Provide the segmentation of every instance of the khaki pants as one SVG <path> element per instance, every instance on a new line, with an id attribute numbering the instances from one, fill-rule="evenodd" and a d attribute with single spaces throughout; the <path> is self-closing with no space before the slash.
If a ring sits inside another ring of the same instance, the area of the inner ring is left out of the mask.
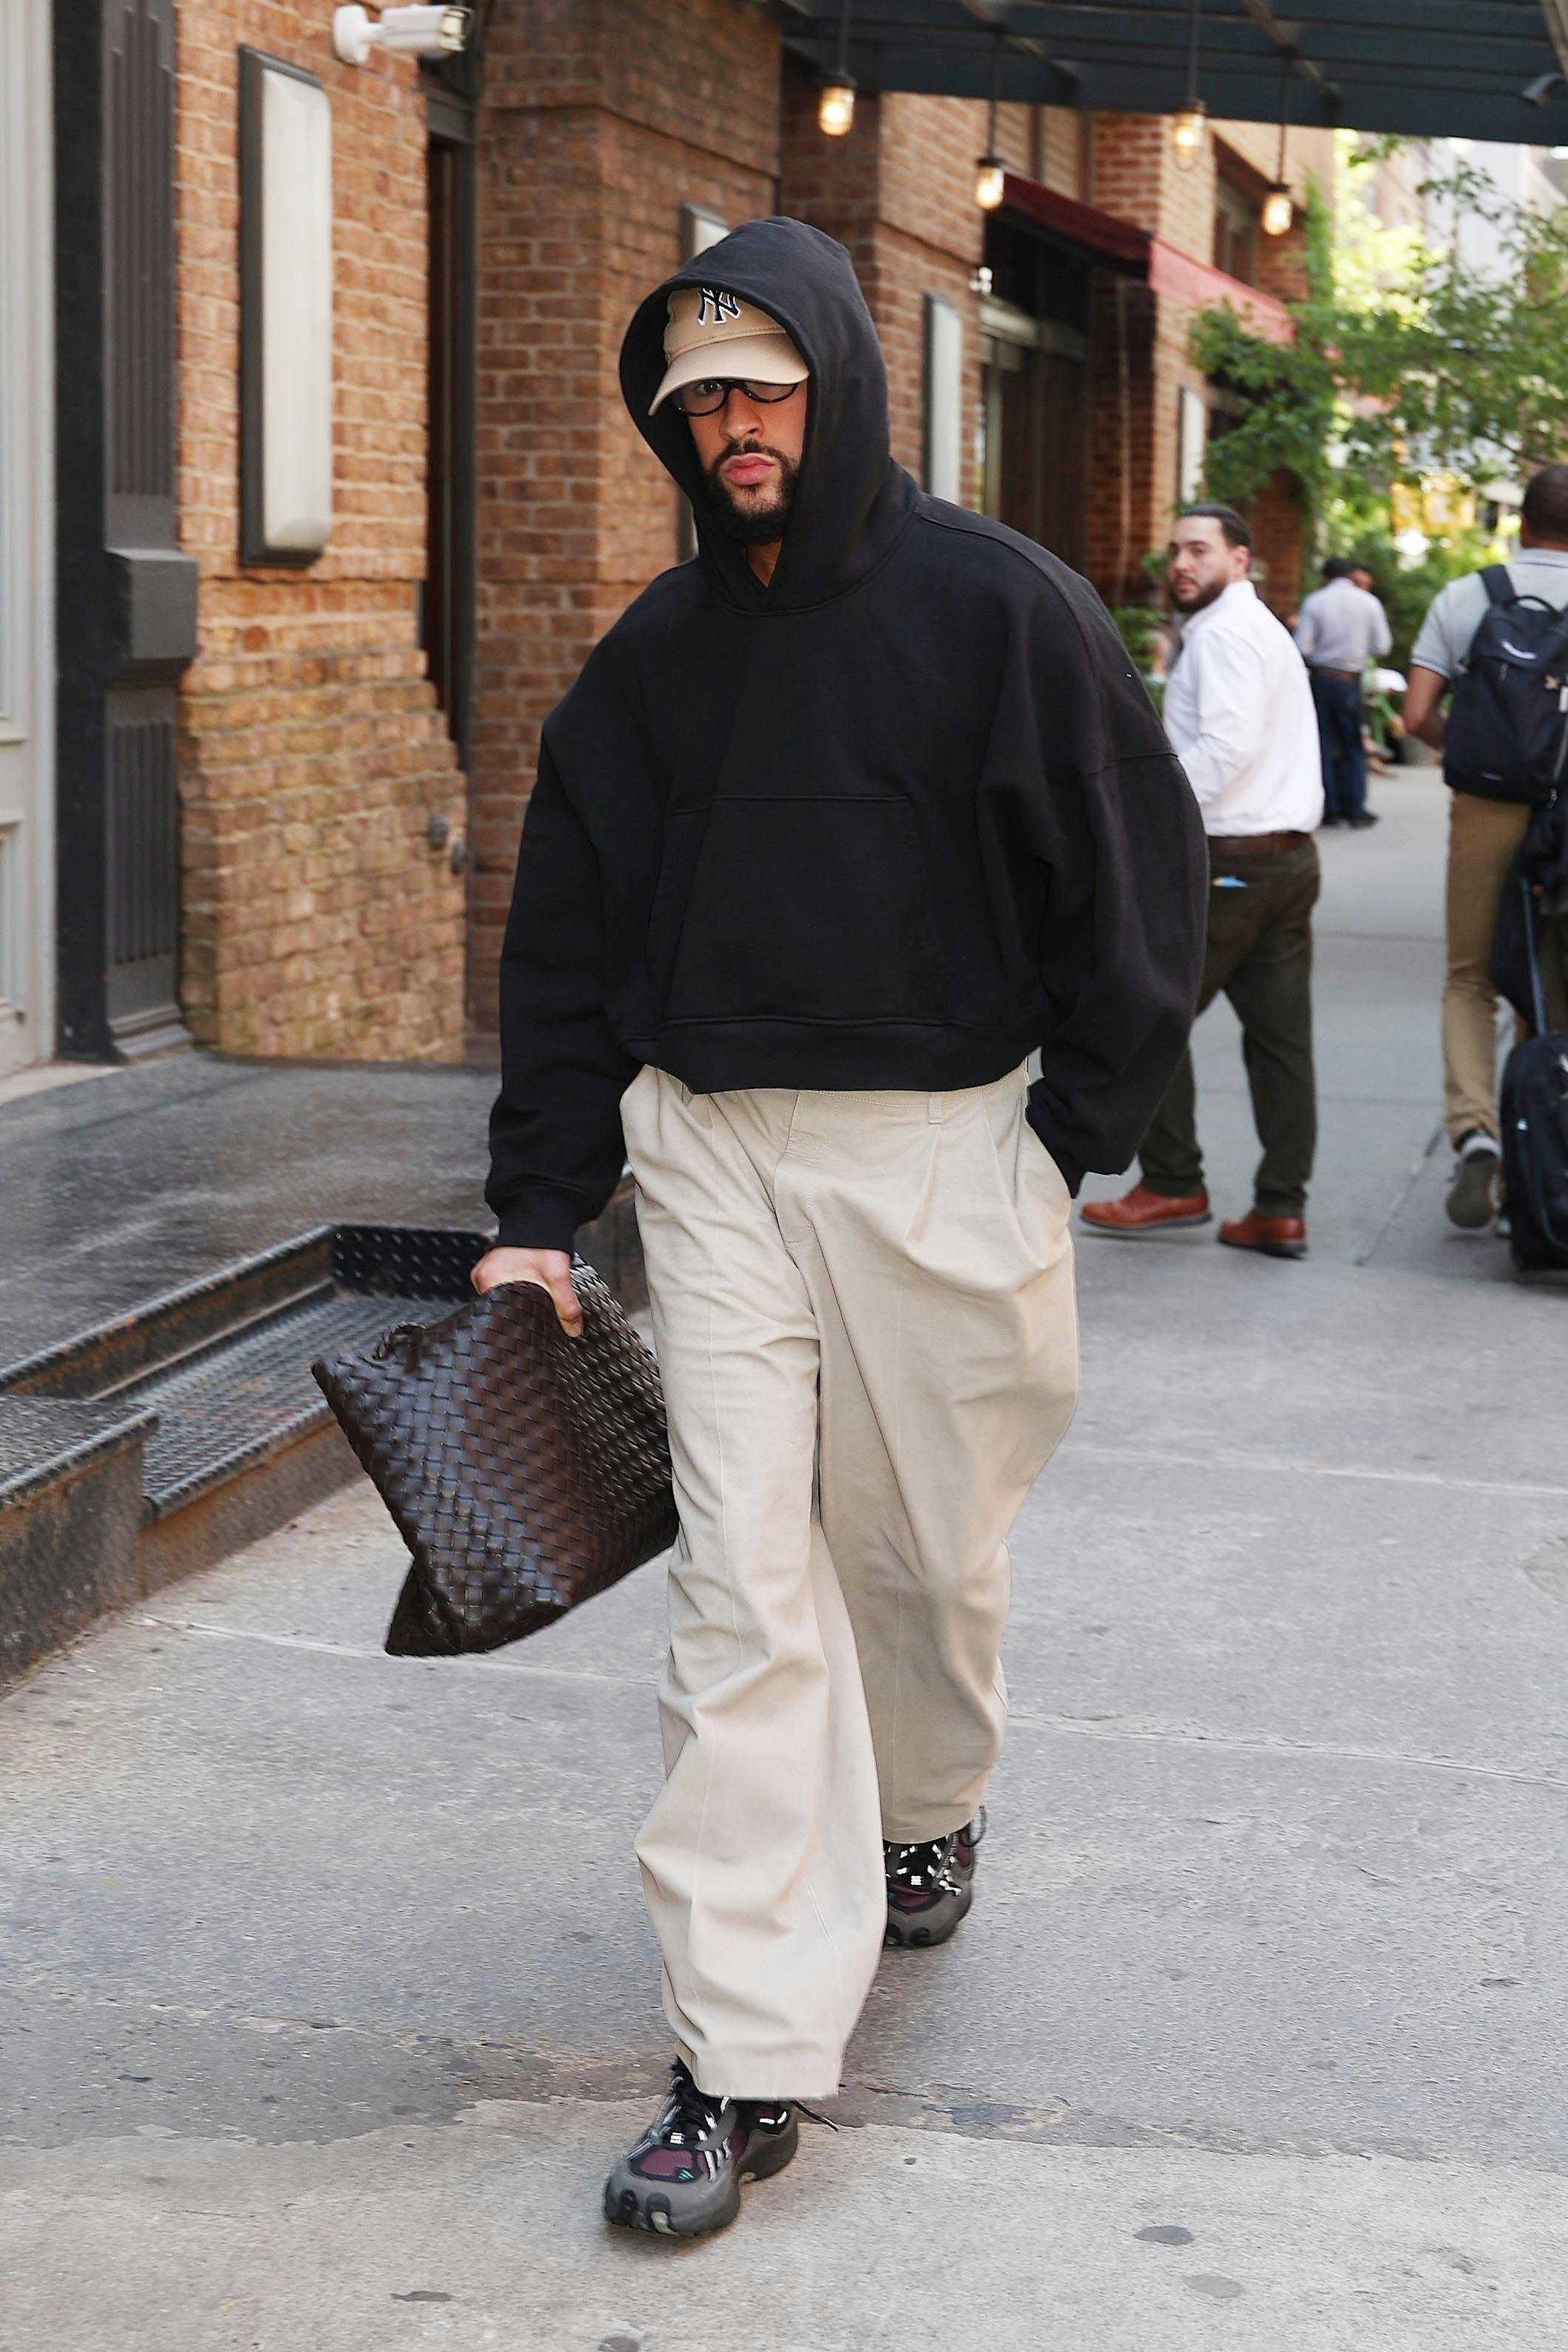
<path id="1" fill-rule="evenodd" d="M 1503 883 L 1533 814 L 1529 806 L 1452 792 L 1447 888 L 1447 968 L 1443 999 L 1442 1034 L 1445 1073 L 1445 1125 L 1451 1142 L 1475 1129 L 1498 1139 L 1495 1055 L 1499 1000 L 1489 977 L 1493 936 Z"/>
<path id="2" fill-rule="evenodd" d="M 761 1091 L 695 1097 L 661 1071 L 644 1069 L 622 1106 L 667 1402 L 680 1532 L 669 1575 L 670 1650 L 658 1696 L 668 1778 L 637 1843 L 647 1898 L 664 1961 L 665 2007 L 682 2054 L 704 2091 L 734 2096 L 830 2096 L 878 1961 L 886 1917 L 881 1839 L 934 1839 L 966 1822 L 981 1801 L 1006 1721 L 999 1648 L 1008 1601 L 1007 1528 L 1068 1423 L 1077 1397 L 1077 1337 L 1067 1186 L 1023 1117 L 1024 1073 L 985 1088 L 940 1094 Z"/>

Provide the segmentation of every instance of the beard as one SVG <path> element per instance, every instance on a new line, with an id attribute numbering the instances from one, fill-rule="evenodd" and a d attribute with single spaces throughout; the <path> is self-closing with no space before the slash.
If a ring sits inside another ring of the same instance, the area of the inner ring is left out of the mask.
<path id="1" fill-rule="evenodd" d="M 1169 590 L 1172 604 L 1178 613 L 1189 615 L 1205 607 L 1218 598 L 1230 583 L 1222 579 L 1184 593 L 1173 587 Z"/>
<path id="2" fill-rule="evenodd" d="M 705 481 L 712 514 L 723 537 L 736 546 L 773 543 L 783 537 L 792 506 L 798 475 L 797 466 L 770 445 L 736 443 L 726 446 L 707 468 Z M 743 452 L 773 457 L 779 469 L 776 486 L 769 498 L 760 501 L 749 497 L 742 504 L 723 480 L 719 468 L 730 458 Z"/>

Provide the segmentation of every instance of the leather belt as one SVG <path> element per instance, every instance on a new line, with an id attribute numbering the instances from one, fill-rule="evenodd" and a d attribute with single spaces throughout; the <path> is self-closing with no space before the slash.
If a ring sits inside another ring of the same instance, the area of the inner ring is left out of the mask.
<path id="1" fill-rule="evenodd" d="M 1240 836 L 1209 835 L 1210 851 L 1220 850 L 1232 855 L 1259 852 L 1289 850 L 1310 840 L 1310 834 L 1300 831 L 1286 830 Z"/>
<path id="2" fill-rule="evenodd" d="M 1318 674 L 1321 674 L 1347 682 L 1359 682 L 1363 672 L 1353 669 L 1338 668 L 1323 664 L 1309 664 L 1310 668 Z"/>

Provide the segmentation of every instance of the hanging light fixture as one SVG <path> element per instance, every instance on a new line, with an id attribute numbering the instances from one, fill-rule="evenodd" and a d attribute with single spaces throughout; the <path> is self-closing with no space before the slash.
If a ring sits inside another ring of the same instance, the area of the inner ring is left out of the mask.
<path id="1" fill-rule="evenodd" d="M 851 130 L 854 117 L 857 84 L 847 65 L 851 0 L 841 0 L 837 64 L 831 74 L 825 76 L 818 98 L 817 120 L 819 131 L 826 136 L 842 137 Z"/>
<path id="2" fill-rule="evenodd" d="M 1194 166 L 1203 150 L 1206 125 L 1206 107 L 1197 92 L 1200 0 L 1191 0 L 1189 16 L 1186 98 L 1172 121 L 1172 142 L 1176 165 L 1186 171 Z"/>
<path id="3" fill-rule="evenodd" d="M 990 98 L 985 152 L 977 160 L 973 195 L 976 205 L 984 211 L 994 211 L 1002 203 L 1005 192 L 1005 167 L 997 153 L 999 94 L 1004 32 L 1000 27 L 994 37 L 992 85 Z"/>
<path id="4" fill-rule="evenodd" d="M 1293 224 L 1295 207 L 1286 176 L 1288 130 L 1294 53 L 1288 49 L 1283 52 L 1279 144 L 1276 175 L 1264 199 L 1259 221 L 1265 235 L 1275 237 L 1286 235 Z"/>

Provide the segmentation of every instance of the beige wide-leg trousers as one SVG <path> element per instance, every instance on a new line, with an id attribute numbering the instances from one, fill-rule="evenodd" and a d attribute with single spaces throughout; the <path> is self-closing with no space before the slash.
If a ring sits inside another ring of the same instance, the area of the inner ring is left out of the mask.
<path id="1" fill-rule="evenodd" d="M 942 1094 L 752 1091 L 699 1097 L 649 1066 L 622 1105 L 668 1412 L 680 1531 L 669 1574 L 670 1651 L 658 1695 L 668 1778 L 637 1843 L 647 1897 L 664 1961 L 665 2005 L 682 2055 L 703 2090 L 736 2097 L 830 2096 L 879 1958 L 886 1918 L 881 1841 L 942 1837 L 974 1814 L 1000 1746 L 1007 1710 L 998 1653 L 1010 1594 L 1006 1533 L 1026 1493 L 1066 1429 L 1077 1397 L 1077 1335 L 1067 1187 L 1024 1118 L 1024 1072 L 987 1087 Z"/>

